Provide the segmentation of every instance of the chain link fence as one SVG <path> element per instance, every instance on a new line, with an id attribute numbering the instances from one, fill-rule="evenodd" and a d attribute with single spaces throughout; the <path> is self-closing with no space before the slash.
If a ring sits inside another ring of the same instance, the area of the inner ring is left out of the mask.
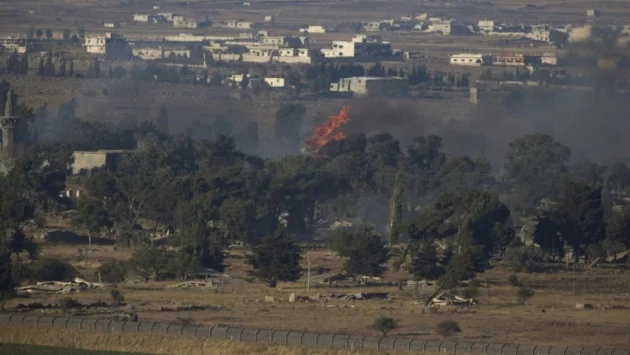
<path id="1" fill-rule="evenodd" d="M 427 340 L 408 338 L 357 336 L 344 334 L 320 333 L 281 330 L 251 329 L 218 325 L 212 326 L 149 322 L 134 322 L 78 317 L 44 316 L 21 314 L 0 314 L 0 324 L 24 325 L 49 328 L 82 329 L 105 332 L 139 333 L 174 336 L 199 337 L 209 337 L 221 340 L 256 342 L 264 342 L 307 347 L 323 347 L 331 349 L 342 349 L 357 350 L 364 349 L 385 351 L 390 350 L 417 352 L 466 353 L 498 355 L 630 355 L 630 348 L 567 347 L 563 346 L 531 345 L 474 342 L 447 340 Z"/>

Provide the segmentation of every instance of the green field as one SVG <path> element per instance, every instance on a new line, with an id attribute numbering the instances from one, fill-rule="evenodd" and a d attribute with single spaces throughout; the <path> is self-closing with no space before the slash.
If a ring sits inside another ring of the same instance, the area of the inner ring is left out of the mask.
<path id="1" fill-rule="evenodd" d="M 0 344 L 0 354 L 5 355 L 132 355 L 144 355 L 139 353 L 134 353 L 110 351 L 102 351 L 78 349 L 74 349 L 33 345 L 11 344 Z"/>

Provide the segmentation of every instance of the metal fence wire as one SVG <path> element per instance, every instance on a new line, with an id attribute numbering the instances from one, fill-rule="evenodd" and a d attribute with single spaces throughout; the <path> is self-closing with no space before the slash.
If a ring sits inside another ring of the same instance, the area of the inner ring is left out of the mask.
<path id="1" fill-rule="evenodd" d="M 0 314 L 0 324 L 33 326 L 46 328 L 83 329 L 106 332 L 141 333 L 174 336 L 212 338 L 223 340 L 272 343 L 308 347 L 320 347 L 332 349 L 341 349 L 358 350 L 363 349 L 387 351 L 391 350 L 415 352 L 436 352 L 456 354 L 461 353 L 499 355 L 630 355 L 630 348 L 567 347 L 562 346 L 506 344 L 447 340 L 430 340 L 407 338 L 359 336 L 342 334 L 260 329 L 250 329 L 220 325 L 213 326 L 173 324 L 169 323 L 119 321 L 81 317 L 43 316 L 14 313 Z"/>

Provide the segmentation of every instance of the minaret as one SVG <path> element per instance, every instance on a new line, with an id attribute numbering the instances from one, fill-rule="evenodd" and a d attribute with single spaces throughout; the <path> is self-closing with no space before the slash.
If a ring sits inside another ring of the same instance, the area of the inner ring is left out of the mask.
<path id="1" fill-rule="evenodd" d="M 12 92 L 10 89 L 7 94 L 7 98 L 5 108 L 5 112 L 4 116 L 0 117 L 0 127 L 2 130 L 2 155 L 6 158 L 12 158 L 14 154 L 15 131 L 17 123 L 17 118 L 14 114 L 12 99 Z"/>

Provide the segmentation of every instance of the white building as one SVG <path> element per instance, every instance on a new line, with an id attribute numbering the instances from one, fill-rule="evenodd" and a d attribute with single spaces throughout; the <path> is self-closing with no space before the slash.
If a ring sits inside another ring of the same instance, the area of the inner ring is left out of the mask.
<path id="1" fill-rule="evenodd" d="M 139 22 L 148 23 L 149 21 L 150 15 L 148 14 L 134 14 L 133 16 L 133 20 L 137 22 Z"/>
<path id="2" fill-rule="evenodd" d="M 173 22 L 173 27 L 176 28 L 198 28 L 200 27 L 198 21 L 190 19 L 187 19 L 182 16 L 175 16 Z"/>
<path id="3" fill-rule="evenodd" d="M 300 33 L 307 33 L 311 34 L 316 33 L 326 33 L 326 31 L 324 27 L 319 25 L 315 25 L 315 26 L 312 25 L 305 28 L 300 29 Z"/>
<path id="4" fill-rule="evenodd" d="M 115 22 L 104 22 L 104 27 L 107 28 L 118 28 L 119 26 L 119 24 Z"/>
<path id="5" fill-rule="evenodd" d="M 558 62 L 557 55 L 554 53 L 544 53 L 541 59 L 541 61 L 543 65 L 547 65 L 554 66 L 558 64 Z"/>
<path id="6" fill-rule="evenodd" d="M 251 22 L 239 21 L 235 20 L 233 21 L 228 21 L 227 23 L 227 27 L 230 28 L 247 29 L 251 29 L 253 28 L 253 24 Z"/>
<path id="7" fill-rule="evenodd" d="M 465 53 L 461 54 L 454 54 L 450 56 L 450 65 L 470 66 L 474 66 L 491 65 L 492 63 L 492 56 L 484 54 L 474 54 Z"/>
<path id="8" fill-rule="evenodd" d="M 433 33 L 438 33 L 447 36 L 451 34 L 452 30 L 452 25 L 450 21 L 446 22 L 435 22 L 430 24 L 427 29 L 426 32 Z"/>
<path id="9" fill-rule="evenodd" d="M 107 38 L 105 35 L 86 35 L 85 40 L 84 46 L 87 52 L 93 54 L 106 54 Z"/>
<path id="10" fill-rule="evenodd" d="M 357 95 L 370 95 L 393 96 L 403 96 L 408 94 L 408 82 L 406 78 L 392 77 L 352 77 L 340 79 L 338 83 L 332 83 L 330 90 L 337 92 L 351 92 Z"/>
<path id="11" fill-rule="evenodd" d="M 285 79 L 280 77 L 266 77 L 268 78 L 264 78 L 264 82 L 268 85 L 273 88 L 284 88 L 285 86 Z"/>
<path id="12" fill-rule="evenodd" d="M 546 42 L 550 42 L 551 32 L 548 30 L 536 30 L 529 34 L 528 33 L 528 37 L 534 40 L 539 41 Z"/>
<path id="13" fill-rule="evenodd" d="M 144 60 L 154 60 L 163 58 L 163 49 L 160 47 L 145 47 L 143 48 L 133 48 L 132 50 L 132 54 L 136 57 L 138 57 Z"/>
<path id="14" fill-rule="evenodd" d="M 275 17 L 271 15 L 267 15 L 269 16 L 265 16 L 264 19 L 265 22 L 271 23 L 275 22 Z"/>
<path id="15" fill-rule="evenodd" d="M 491 20 L 479 20 L 477 26 L 480 31 L 488 33 L 489 32 L 493 32 L 495 28 L 495 22 Z"/>
<path id="16" fill-rule="evenodd" d="M 347 57 L 355 57 L 355 42 L 349 41 L 333 41 L 331 49 L 322 49 L 321 51 L 324 56 L 328 58 Z"/>
<path id="17" fill-rule="evenodd" d="M 174 22 L 174 19 L 177 15 L 175 13 L 169 12 L 165 12 L 163 13 L 158 13 L 157 16 L 163 17 L 165 21 L 170 22 Z"/>

